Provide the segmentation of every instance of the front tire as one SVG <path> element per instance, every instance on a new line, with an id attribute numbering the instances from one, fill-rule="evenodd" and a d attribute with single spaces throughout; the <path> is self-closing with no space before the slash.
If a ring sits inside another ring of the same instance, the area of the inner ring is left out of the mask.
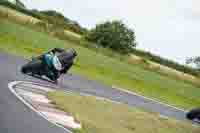
<path id="1" fill-rule="evenodd" d="M 186 114 L 186 118 L 190 120 L 199 119 L 200 121 L 200 108 L 196 109 L 194 109 L 190 111 Z"/>
<path id="2" fill-rule="evenodd" d="M 21 69 L 21 71 L 22 73 L 27 74 L 27 72 L 28 72 L 26 67 L 24 65 Z"/>

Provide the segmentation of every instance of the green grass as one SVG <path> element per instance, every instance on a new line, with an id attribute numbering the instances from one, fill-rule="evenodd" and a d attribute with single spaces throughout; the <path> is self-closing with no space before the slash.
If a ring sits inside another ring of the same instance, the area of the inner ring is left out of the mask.
<path id="1" fill-rule="evenodd" d="M 67 48 L 71 47 L 75 48 L 78 52 L 78 58 L 75 66 L 71 70 L 71 72 L 79 74 L 91 79 L 97 80 L 105 84 L 110 85 L 115 85 L 121 87 L 127 88 L 131 91 L 133 91 L 152 98 L 157 99 L 163 102 L 187 109 L 200 106 L 200 89 L 190 84 L 180 80 L 176 80 L 168 76 L 164 76 L 152 71 L 147 70 L 143 68 L 138 65 L 131 65 L 121 61 L 118 59 L 105 56 L 92 50 L 88 49 L 69 41 L 64 41 L 56 39 L 47 35 L 43 33 L 34 31 L 26 27 L 0 19 L 0 50 L 26 57 L 30 57 L 41 53 L 55 47 L 62 47 Z"/>
<path id="2" fill-rule="evenodd" d="M 77 133 L 200 133 L 200 128 L 192 127 L 191 123 L 178 121 L 172 119 L 168 119 L 160 118 L 158 114 L 152 113 L 148 113 L 126 105 L 122 104 L 117 104 L 106 101 L 98 100 L 94 97 L 90 96 L 89 97 L 72 94 L 67 94 L 63 92 L 50 92 L 48 95 L 49 98 L 56 106 L 58 108 L 72 114 L 75 118 L 81 122 L 83 128 L 74 132 Z"/>

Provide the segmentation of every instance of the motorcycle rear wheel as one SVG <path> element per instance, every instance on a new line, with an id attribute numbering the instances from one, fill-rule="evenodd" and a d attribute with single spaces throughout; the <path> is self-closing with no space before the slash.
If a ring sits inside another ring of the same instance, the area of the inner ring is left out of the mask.
<path id="1" fill-rule="evenodd" d="M 21 72 L 25 74 L 31 73 L 40 74 L 40 72 L 42 69 L 42 61 L 40 60 L 32 60 L 32 61 L 28 63 L 23 66 L 22 65 Z"/>

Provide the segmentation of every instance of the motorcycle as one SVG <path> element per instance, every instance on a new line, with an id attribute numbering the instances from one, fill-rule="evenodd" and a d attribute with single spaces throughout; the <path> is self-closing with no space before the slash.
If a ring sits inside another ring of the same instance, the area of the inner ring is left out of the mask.
<path id="1" fill-rule="evenodd" d="M 200 108 L 197 108 L 193 109 L 186 113 L 186 118 L 190 120 L 195 122 L 200 123 Z"/>
<path id="2" fill-rule="evenodd" d="M 70 49 L 66 50 L 58 48 L 54 48 L 53 50 L 49 51 L 48 52 L 37 57 L 33 57 L 29 62 L 22 66 L 21 71 L 22 73 L 27 74 L 38 77 L 38 76 L 40 77 L 44 76 L 48 78 L 50 80 L 57 83 L 57 79 L 63 74 L 67 73 L 69 69 L 70 69 L 73 64 L 74 60 L 77 55 L 76 51 L 74 49 Z M 49 54 L 52 53 L 55 55 L 52 62 L 53 62 L 53 64 L 54 68 L 49 68 L 47 62 L 46 64 L 45 55 Z M 56 69 L 59 64 L 63 67 L 58 70 L 59 69 Z"/>

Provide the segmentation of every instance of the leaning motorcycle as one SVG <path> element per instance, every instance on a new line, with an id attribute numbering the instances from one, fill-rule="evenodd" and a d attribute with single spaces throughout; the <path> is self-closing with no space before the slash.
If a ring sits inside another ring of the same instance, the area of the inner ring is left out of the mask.
<path id="1" fill-rule="evenodd" d="M 37 57 L 33 57 L 29 62 L 22 66 L 21 71 L 22 73 L 27 74 L 34 76 L 38 76 L 40 77 L 45 76 L 52 81 L 56 81 L 57 83 L 57 80 L 60 76 L 62 74 L 67 73 L 67 72 L 71 67 L 75 58 L 77 55 L 76 51 L 73 49 L 72 49 L 65 50 L 60 51 L 62 52 L 58 52 L 57 51 L 55 60 L 54 62 L 56 66 L 56 62 L 59 60 L 63 68 L 64 69 L 60 70 L 56 76 L 52 77 L 48 70 L 45 68 L 48 68 L 44 65 L 46 65 L 44 62 L 44 58 L 43 58 L 46 53 Z M 50 50 L 52 51 L 46 52 L 49 53 L 53 51 L 54 50 Z"/>

